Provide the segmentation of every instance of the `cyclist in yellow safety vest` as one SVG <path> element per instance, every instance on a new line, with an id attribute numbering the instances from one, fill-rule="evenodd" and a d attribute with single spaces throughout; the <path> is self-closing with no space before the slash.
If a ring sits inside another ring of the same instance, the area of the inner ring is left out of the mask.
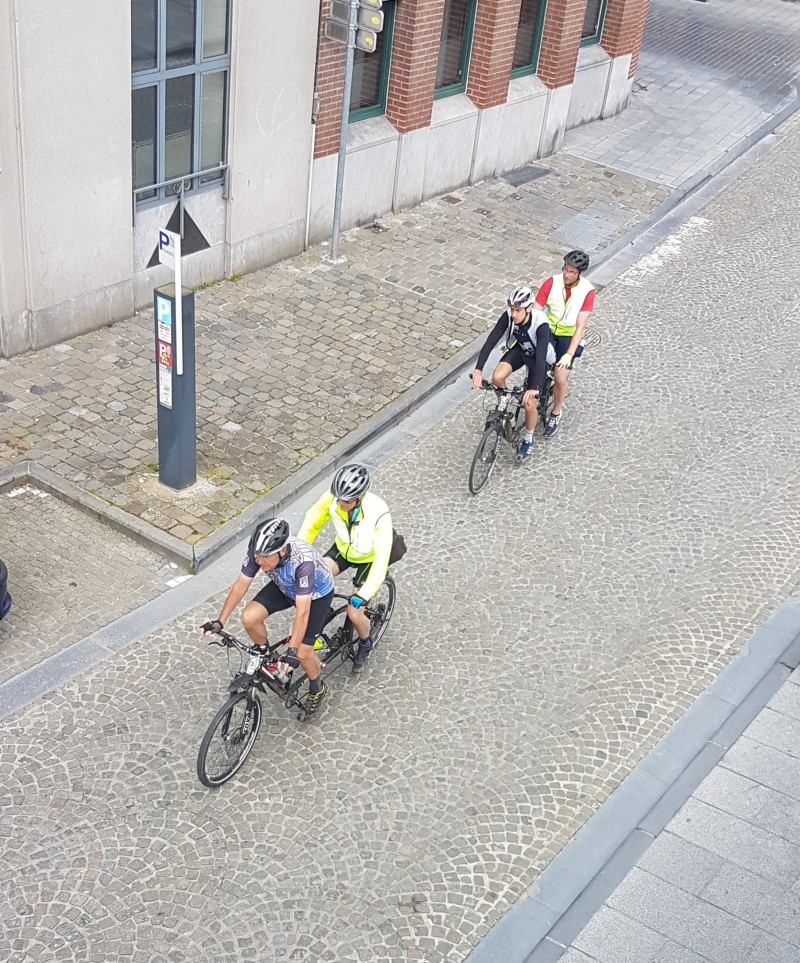
<path id="1" fill-rule="evenodd" d="M 350 598 L 346 612 L 359 636 L 360 643 L 353 670 L 358 673 L 364 668 L 373 646 L 370 636 L 370 621 L 363 608 L 384 581 L 389 566 L 393 540 L 392 520 L 387 504 L 374 493 L 369 492 L 370 478 L 368 470 L 363 465 L 347 464 L 336 472 L 330 489 L 306 513 L 297 537 L 311 544 L 328 521 L 332 522 L 335 530 L 335 541 L 325 554 L 325 561 L 334 576 L 354 566 L 354 593 Z"/>
<path id="2" fill-rule="evenodd" d="M 540 286 L 534 303 L 546 317 L 550 326 L 551 341 L 555 349 L 557 360 L 554 372 L 553 407 L 551 416 L 545 428 L 545 437 L 552 437 L 558 430 L 564 401 L 567 391 L 569 374 L 574 358 L 579 357 L 583 350 L 582 343 L 587 323 L 595 302 L 595 287 L 582 275 L 589 268 L 589 256 L 582 251 L 574 250 L 565 255 L 562 271 L 545 280 Z"/>

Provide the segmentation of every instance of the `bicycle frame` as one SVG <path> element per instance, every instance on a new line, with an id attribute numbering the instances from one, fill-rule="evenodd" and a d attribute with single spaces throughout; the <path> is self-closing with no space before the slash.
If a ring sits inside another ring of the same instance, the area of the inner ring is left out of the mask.
<path id="1" fill-rule="evenodd" d="M 237 672 L 227 688 L 230 693 L 255 689 L 262 692 L 270 691 L 284 701 L 286 708 L 299 704 L 295 694 L 308 678 L 301 668 L 295 669 L 287 682 L 282 682 L 271 675 L 266 675 L 260 671 L 265 666 L 279 661 L 279 651 L 288 647 L 289 637 L 285 637 L 262 650 L 243 642 L 226 632 L 219 632 L 219 639 L 211 639 L 208 644 L 237 649 L 250 657 L 243 671 Z M 352 643 L 354 629 L 347 615 L 341 626 L 329 635 L 326 631 L 333 621 L 346 610 L 350 595 L 334 594 L 333 600 L 344 603 L 330 609 L 320 634 L 325 643 L 324 658 L 320 658 L 324 677 L 330 675 L 353 657 L 348 646 Z M 328 667 L 337 655 L 341 656 L 339 664 Z"/>

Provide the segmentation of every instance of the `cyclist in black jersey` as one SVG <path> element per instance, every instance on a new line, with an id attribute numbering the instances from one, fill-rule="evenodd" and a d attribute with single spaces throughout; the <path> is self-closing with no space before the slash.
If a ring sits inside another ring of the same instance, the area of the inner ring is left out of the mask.
<path id="1" fill-rule="evenodd" d="M 516 288 L 507 300 L 507 310 L 502 313 L 481 349 L 472 378 L 472 388 L 480 388 L 483 378 L 483 369 L 493 348 L 505 336 L 505 351 L 494 371 L 492 381 L 496 386 L 504 388 L 507 380 L 511 373 L 525 366 L 527 370 L 526 389 L 523 398 L 525 413 L 525 432 L 517 452 L 516 462 L 521 465 L 530 457 L 534 432 L 538 417 L 538 397 L 544 386 L 550 341 L 550 327 L 543 315 L 533 319 L 531 309 L 535 299 L 532 290 L 528 287 L 521 286 Z"/>

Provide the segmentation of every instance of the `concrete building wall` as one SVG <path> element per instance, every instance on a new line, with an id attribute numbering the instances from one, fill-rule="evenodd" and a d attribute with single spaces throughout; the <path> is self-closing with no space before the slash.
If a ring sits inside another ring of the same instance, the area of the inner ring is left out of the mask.
<path id="1" fill-rule="evenodd" d="M 151 300 L 153 287 L 170 279 L 163 266 L 150 267 L 158 233 L 175 215 L 177 201 L 132 209 L 130 4 L 91 0 L 0 0 L 0 355 L 51 344 L 127 316 Z M 510 78 L 521 0 L 479 0 L 465 91 L 436 100 L 434 92 L 444 0 L 396 0 L 386 115 L 350 125 L 342 225 L 346 229 L 559 150 L 567 128 L 620 111 L 628 102 L 649 0 L 609 0 L 601 45 L 579 47 L 586 0 L 548 0 L 537 75 Z M 256 269 L 302 250 L 306 226 L 312 241 L 330 238 L 340 121 L 344 48 L 319 34 L 330 0 L 306 0 L 302 10 L 281 0 L 232 0 L 231 62 L 228 98 L 227 183 L 186 197 L 185 209 L 208 246 L 183 258 L 185 284 L 192 286 Z M 315 89 L 320 109 L 317 125 L 311 124 Z"/>
<path id="2" fill-rule="evenodd" d="M 219 187 L 187 197 L 185 207 L 211 247 L 186 257 L 183 266 L 186 286 L 195 286 L 223 277 L 252 271 L 298 252 L 303 247 L 311 156 L 312 110 L 317 42 L 318 0 L 305 0 L 305 17 L 299 18 L 293 6 L 276 0 L 239 0 L 234 4 L 231 37 L 232 58 L 230 75 L 227 198 Z M 155 248 L 158 228 L 165 227 L 177 203 L 173 199 L 167 204 L 137 211 L 134 242 L 136 249 L 136 302 L 139 307 L 152 299 L 152 288 L 170 276 L 163 266 L 144 270 Z"/>
<path id="3" fill-rule="evenodd" d="M 2 226 L 3 290 L 2 340 L 5 353 L 48 345 L 131 314 L 133 308 L 130 171 L 131 159 L 130 74 L 117 66 L 130 60 L 130 13 L 125 4 L 109 4 L 103 0 L 4 0 L 2 9 L 3 55 L 2 114 L 4 165 L 0 187 L 3 209 L 11 214 Z M 24 301 L 14 277 L 19 271 L 25 279 Z M 98 43 L 98 24 L 102 24 L 103 43 Z"/>

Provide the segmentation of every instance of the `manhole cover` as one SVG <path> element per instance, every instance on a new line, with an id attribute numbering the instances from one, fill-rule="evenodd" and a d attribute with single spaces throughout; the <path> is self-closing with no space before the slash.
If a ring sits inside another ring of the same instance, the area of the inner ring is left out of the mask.
<path id="1" fill-rule="evenodd" d="M 595 249 L 617 231 L 624 222 L 626 214 L 613 206 L 602 202 L 594 202 L 582 212 L 570 218 L 550 236 L 559 244 L 572 248 Z"/>
<path id="2" fill-rule="evenodd" d="M 527 165 L 502 175 L 504 180 L 513 186 L 517 187 L 549 174 L 552 172 L 547 169 L 531 165 Z"/>
<path id="3" fill-rule="evenodd" d="M 448 195 L 443 198 L 445 202 L 454 205 L 462 203 L 462 198 L 459 198 L 453 195 Z"/>

